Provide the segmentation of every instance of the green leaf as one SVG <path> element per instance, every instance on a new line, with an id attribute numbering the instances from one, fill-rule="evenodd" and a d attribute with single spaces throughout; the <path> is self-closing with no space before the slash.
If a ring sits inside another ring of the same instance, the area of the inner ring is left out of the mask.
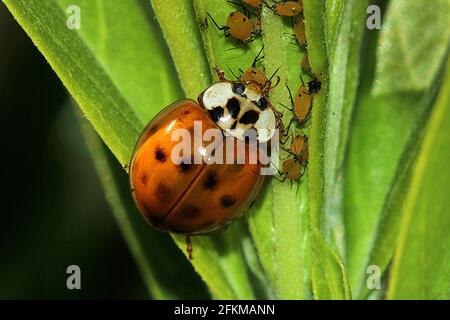
<path id="1" fill-rule="evenodd" d="M 425 95 L 399 93 L 378 97 L 371 94 L 373 79 L 375 59 L 372 55 L 378 40 L 374 32 L 370 30 L 369 45 L 365 51 L 369 53 L 364 66 L 362 87 L 352 129 L 350 146 L 346 162 L 345 201 L 345 220 L 348 266 L 353 295 L 362 299 L 367 296 L 369 290 L 365 286 L 366 268 L 370 265 L 378 265 L 383 273 L 391 258 L 400 221 L 399 215 L 405 191 L 408 187 L 409 168 L 413 162 L 416 146 L 428 117 L 429 109 L 438 86 Z M 392 119 L 402 119 L 397 121 Z"/>
<path id="2" fill-rule="evenodd" d="M 326 300 L 330 299 L 335 300 L 347 300 L 351 299 L 351 295 L 346 268 L 341 259 L 330 246 L 326 243 L 318 230 L 313 231 L 314 237 L 313 237 L 315 245 L 312 269 L 313 288 L 314 298 L 320 300 Z"/>
<path id="3" fill-rule="evenodd" d="M 106 198 L 110 205 L 121 230 L 140 271 L 146 285 L 153 298 L 160 299 L 191 299 L 195 296 L 199 298 L 207 298 L 207 292 L 189 264 L 173 243 L 169 235 L 160 232 L 149 228 L 144 220 L 137 211 L 129 191 L 127 175 L 121 170 L 120 166 L 103 144 L 88 122 L 80 117 L 79 122 L 84 136 L 105 192 Z M 164 256 L 164 262 L 159 258 Z"/>
<path id="4" fill-rule="evenodd" d="M 203 46 L 199 29 L 199 25 L 196 19 L 192 2 L 183 0 L 153 0 L 151 3 L 163 32 L 171 53 L 183 88 L 186 95 L 192 99 L 196 99 L 199 93 L 203 91 L 211 82 L 210 69 L 203 51 L 201 48 Z"/>
<path id="5" fill-rule="evenodd" d="M 272 179 L 267 191 L 270 195 L 267 199 L 268 203 L 261 206 L 270 212 L 258 211 L 251 215 L 255 228 L 251 230 L 257 244 L 264 244 L 265 239 L 257 239 L 261 236 L 272 240 L 268 247 L 272 250 L 268 254 L 274 253 L 271 261 L 273 265 L 267 266 L 267 271 L 274 284 L 276 294 L 279 299 L 307 299 L 311 297 L 310 288 L 311 248 L 309 230 L 308 201 L 307 186 L 308 176 L 306 173 L 299 185 L 291 185 L 287 182 L 281 183 Z M 265 28 L 263 33 L 264 53 L 264 66 L 267 74 L 279 68 L 277 75 L 295 91 L 300 84 L 301 71 L 298 64 L 304 54 L 298 50 L 297 46 L 290 43 L 289 38 L 293 34 L 292 25 L 286 23 L 285 19 L 274 15 L 271 10 L 264 8 L 262 14 L 262 21 L 264 26 L 271 26 Z M 281 85 L 271 93 L 271 101 L 282 111 L 280 104 L 290 106 L 288 91 Z M 270 232 L 264 235 L 254 231 L 257 227 Z M 258 247 L 260 255 L 264 255 L 265 247 Z M 286 126 L 292 115 L 283 117 Z M 298 68 L 288 68 L 292 65 Z M 287 158 L 282 153 L 281 158 Z"/>
<path id="6" fill-rule="evenodd" d="M 430 88 L 446 53 L 450 39 L 450 0 L 433 0 L 425 9 L 423 0 L 395 0 L 390 3 L 380 37 L 380 43 L 377 49 L 377 69 L 374 88 L 375 94 L 386 94 L 401 91 L 420 91 Z"/>
<path id="7" fill-rule="evenodd" d="M 447 64 L 447 69 L 444 81 L 429 121 L 426 127 L 422 143 L 412 169 L 409 188 L 406 192 L 404 203 L 401 209 L 399 232 L 391 272 L 387 297 L 391 299 L 450 299 L 450 216 L 447 211 L 450 204 L 447 188 L 450 182 L 450 177 L 447 173 L 448 167 L 450 136 L 450 128 L 447 123 L 450 119 L 450 58 Z"/>
<path id="8" fill-rule="evenodd" d="M 164 106 L 182 95 L 177 83 L 172 81 L 174 73 L 157 36 L 156 26 L 150 17 L 146 16 L 142 6 L 146 2 L 138 1 L 120 1 L 122 2 L 79 0 L 6 0 L 5 4 L 45 57 L 95 128 L 121 163 L 127 163 L 138 135 L 146 122 Z M 81 30 L 71 30 L 65 25 L 69 15 L 65 12 L 70 5 L 78 5 L 81 11 Z"/>
<path id="9" fill-rule="evenodd" d="M 359 82 L 360 60 L 361 45 L 365 26 L 366 12 L 368 2 L 360 0 L 349 0 L 344 2 L 342 10 L 333 9 L 332 15 L 341 14 L 340 18 L 327 14 L 328 20 L 336 21 L 341 19 L 337 33 L 336 43 L 330 58 L 330 79 L 325 129 L 324 148 L 324 190 L 325 194 L 324 215 L 327 222 L 323 228 L 325 237 L 338 251 L 340 255 L 345 256 L 345 236 L 343 216 L 343 200 L 344 160 L 347 149 L 351 117 L 356 98 L 356 94 Z"/>

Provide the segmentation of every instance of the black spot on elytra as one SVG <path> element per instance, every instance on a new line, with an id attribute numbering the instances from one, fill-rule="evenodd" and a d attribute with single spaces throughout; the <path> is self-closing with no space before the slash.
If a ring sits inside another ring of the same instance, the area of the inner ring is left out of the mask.
<path id="1" fill-rule="evenodd" d="M 185 161 L 183 160 L 180 164 L 179 166 L 182 172 L 185 173 L 189 171 L 193 166 L 192 162 L 190 163 L 187 162 L 189 161 Z"/>
<path id="2" fill-rule="evenodd" d="M 161 162 L 165 162 L 167 159 L 167 157 L 164 151 L 161 147 L 157 147 L 155 151 L 155 159 L 156 159 Z"/>
<path id="3" fill-rule="evenodd" d="M 250 111 L 245 112 L 243 116 L 239 119 L 239 123 L 246 124 L 255 124 L 257 121 L 259 117 L 259 113 L 258 112 L 253 110 L 248 110 Z"/>
<path id="4" fill-rule="evenodd" d="M 167 202 L 172 196 L 172 191 L 169 186 L 161 182 L 160 182 L 157 187 L 156 190 L 156 195 L 159 201 L 162 202 Z"/>
<path id="5" fill-rule="evenodd" d="M 141 181 L 143 185 L 147 185 L 148 179 L 148 175 L 145 173 L 143 173 L 140 178 L 141 178 Z"/>
<path id="6" fill-rule="evenodd" d="M 208 110 L 208 112 L 210 116 L 214 122 L 218 122 L 220 118 L 222 118 L 224 114 L 224 110 L 223 108 L 219 106 L 220 107 L 216 107 L 211 110 Z"/>
<path id="7" fill-rule="evenodd" d="M 181 214 L 183 218 L 195 218 L 201 215 L 201 208 L 197 206 L 193 205 L 186 205 L 186 206 L 182 208 L 180 214 Z"/>
<path id="8" fill-rule="evenodd" d="M 141 204 L 142 209 L 143 207 L 144 214 L 146 218 L 152 225 L 157 226 L 161 224 L 162 220 L 161 218 L 158 218 L 158 216 L 155 212 L 153 208 L 150 204 L 144 202 L 144 203 Z"/>
<path id="9" fill-rule="evenodd" d="M 213 190 L 214 190 L 218 183 L 218 177 L 217 173 L 213 171 L 209 171 L 204 181 L 203 180 L 203 185 L 206 189 Z"/>
<path id="10" fill-rule="evenodd" d="M 190 110 L 186 110 L 181 114 L 185 115 L 189 115 L 191 113 Z"/>
<path id="11" fill-rule="evenodd" d="M 226 196 L 222 196 L 220 200 L 221 206 L 224 208 L 228 208 L 232 206 L 236 203 L 236 201 L 233 197 L 229 195 L 224 195 Z"/>
<path id="12" fill-rule="evenodd" d="M 238 117 L 240 110 L 240 104 L 239 100 L 235 97 L 234 97 L 230 99 L 229 99 L 226 106 L 227 106 L 228 111 L 232 117 L 234 119 L 236 119 Z"/>

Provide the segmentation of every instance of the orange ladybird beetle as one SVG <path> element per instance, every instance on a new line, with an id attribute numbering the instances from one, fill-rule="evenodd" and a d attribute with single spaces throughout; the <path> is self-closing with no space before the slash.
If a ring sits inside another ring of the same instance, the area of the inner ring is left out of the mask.
<path id="1" fill-rule="evenodd" d="M 178 234 L 191 235 L 213 234 L 222 231 L 237 218 L 243 214 L 256 199 L 265 177 L 260 171 L 262 164 L 248 160 L 258 152 L 256 145 L 247 143 L 238 128 L 244 131 L 254 130 L 259 143 L 271 140 L 277 128 L 277 117 L 267 97 L 271 88 L 246 84 L 240 81 L 231 81 L 225 78 L 223 71 L 215 68 L 220 81 L 214 84 L 201 93 L 198 98 L 198 103 L 189 99 L 183 99 L 168 106 L 153 118 L 141 133 L 133 152 L 129 168 L 130 185 L 135 202 L 143 217 L 153 226 L 161 230 Z M 226 143 L 227 148 L 221 156 L 225 160 L 230 140 L 236 155 L 240 150 L 244 150 L 244 161 L 232 163 L 224 161 L 216 163 L 207 163 L 212 154 L 207 154 L 208 143 L 195 144 L 191 141 L 189 154 L 183 154 L 180 162 L 173 161 L 173 155 L 180 141 L 173 141 L 173 133 L 179 129 L 189 133 L 191 140 L 200 137 L 209 129 L 215 129 L 227 137 L 213 142 L 217 148 Z M 188 251 L 190 256 L 192 248 L 188 240 Z M 201 128 L 197 130 L 194 123 L 201 123 Z"/>
<path id="2" fill-rule="evenodd" d="M 286 2 L 281 2 L 277 3 L 271 7 L 270 8 L 277 14 L 281 16 L 289 17 L 293 17 L 298 15 L 303 11 L 303 7 L 302 6 L 299 2 L 293 1 L 284 1 Z"/>

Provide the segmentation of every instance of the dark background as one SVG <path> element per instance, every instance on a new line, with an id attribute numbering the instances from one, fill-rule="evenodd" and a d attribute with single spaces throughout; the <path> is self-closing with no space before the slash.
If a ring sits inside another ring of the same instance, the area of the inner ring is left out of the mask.
<path id="1" fill-rule="evenodd" d="M 0 243 L 0 299 L 49 298 L 148 298 L 149 296 L 107 203 L 79 128 L 75 113 L 66 90 L 45 60 L 2 3 L 0 3 L 0 111 L 1 154 L 0 173 L 1 180 Z M 82 290 L 67 290 L 66 285 L 66 267 L 72 264 L 80 265 L 82 275 Z"/>

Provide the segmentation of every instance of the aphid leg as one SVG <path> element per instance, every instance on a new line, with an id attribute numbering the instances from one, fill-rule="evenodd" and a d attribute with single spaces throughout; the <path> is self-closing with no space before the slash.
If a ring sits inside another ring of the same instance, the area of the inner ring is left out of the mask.
<path id="1" fill-rule="evenodd" d="M 290 136 L 288 135 L 284 135 L 285 139 L 286 140 L 279 142 L 283 145 L 287 143 L 286 142 L 290 139 Z"/>
<path id="2" fill-rule="evenodd" d="M 227 66 L 232 75 L 237 79 L 235 80 L 239 80 L 240 78 L 241 77 L 237 76 L 229 66 Z"/>
<path id="3" fill-rule="evenodd" d="M 291 103 L 292 108 L 293 110 L 294 102 L 293 98 L 292 93 L 288 85 L 286 84 L 285 84 L 288 91 Z"/>
<path id="4" fill-rule="evenodd" d="M 224 72 L 221 70 L 216 66 L 212 69 L 216 72 L 216 73 L 219 79 L 219 80 L 224 81 L 228 81 L 228 80 L 225 76 Z"/>
<path id="5" fill-rule="evenodd" d="M 291 151 L 288 149 L 281 146 L 280 147 L 280 148 L 291 155 L 295 157 L 295 154 Z"/>
<path id="6" fill-rule="evenodd" d="M 273 178 L 282 183 L 286 180 L 286 176 L 285 176 L 282 178 L 275 176 L 273 176 Z M 280 176 L 282 174 L 281 172 Z"/>
<path id="7" fill-rule="evenodd" d="M 263 56 L 260 57 L 260 56 L 264 48 L 264 46 L 263 44 L 260 50 L 254 59 L 251 66 L 252 68 L 256 68 L 256 63 L 261 59 L 265 57 Z"/>
<path id="8" fill-rule="evenodd" d="M 285 137 L 289 134 L 290 128 L 292 124 L 295 120 L 295 117 L 292 117 L 288 125 L 285 133 L 284 134 Z"/>
<path id="9" fill-rule="evenodd" d="M 285 105 L 281 103 L 279 103 L 281 106 L 289 111 L 293 112 L 293 108 L 292 107 L 290 108 Z"/>
<path id="10" fill-rule="evenodd" d="M 302 85 L 306 86 L 303 78 L 301 74 L 300 73 L 300 77 Z"/>
<path id="11" fill-rule="evenodd" d="M 217 29 L 224 32 L 225 37 L 227 37 L 230 35 L 227 32 L 229 28 L 228 26 L 224 26 L 220 27 L 216 22 L 212 16 L 207 12 L 206 12 L 207 14 L 213 22 Z"/>
<path id="12" fill-rule="evenodd" d="M 193 250 L 192 243 L 190 237 L 191 236 L 186 236 L 186 242 L 188 257 L 189 260 L 193 260 L 192 252 Z"/>

